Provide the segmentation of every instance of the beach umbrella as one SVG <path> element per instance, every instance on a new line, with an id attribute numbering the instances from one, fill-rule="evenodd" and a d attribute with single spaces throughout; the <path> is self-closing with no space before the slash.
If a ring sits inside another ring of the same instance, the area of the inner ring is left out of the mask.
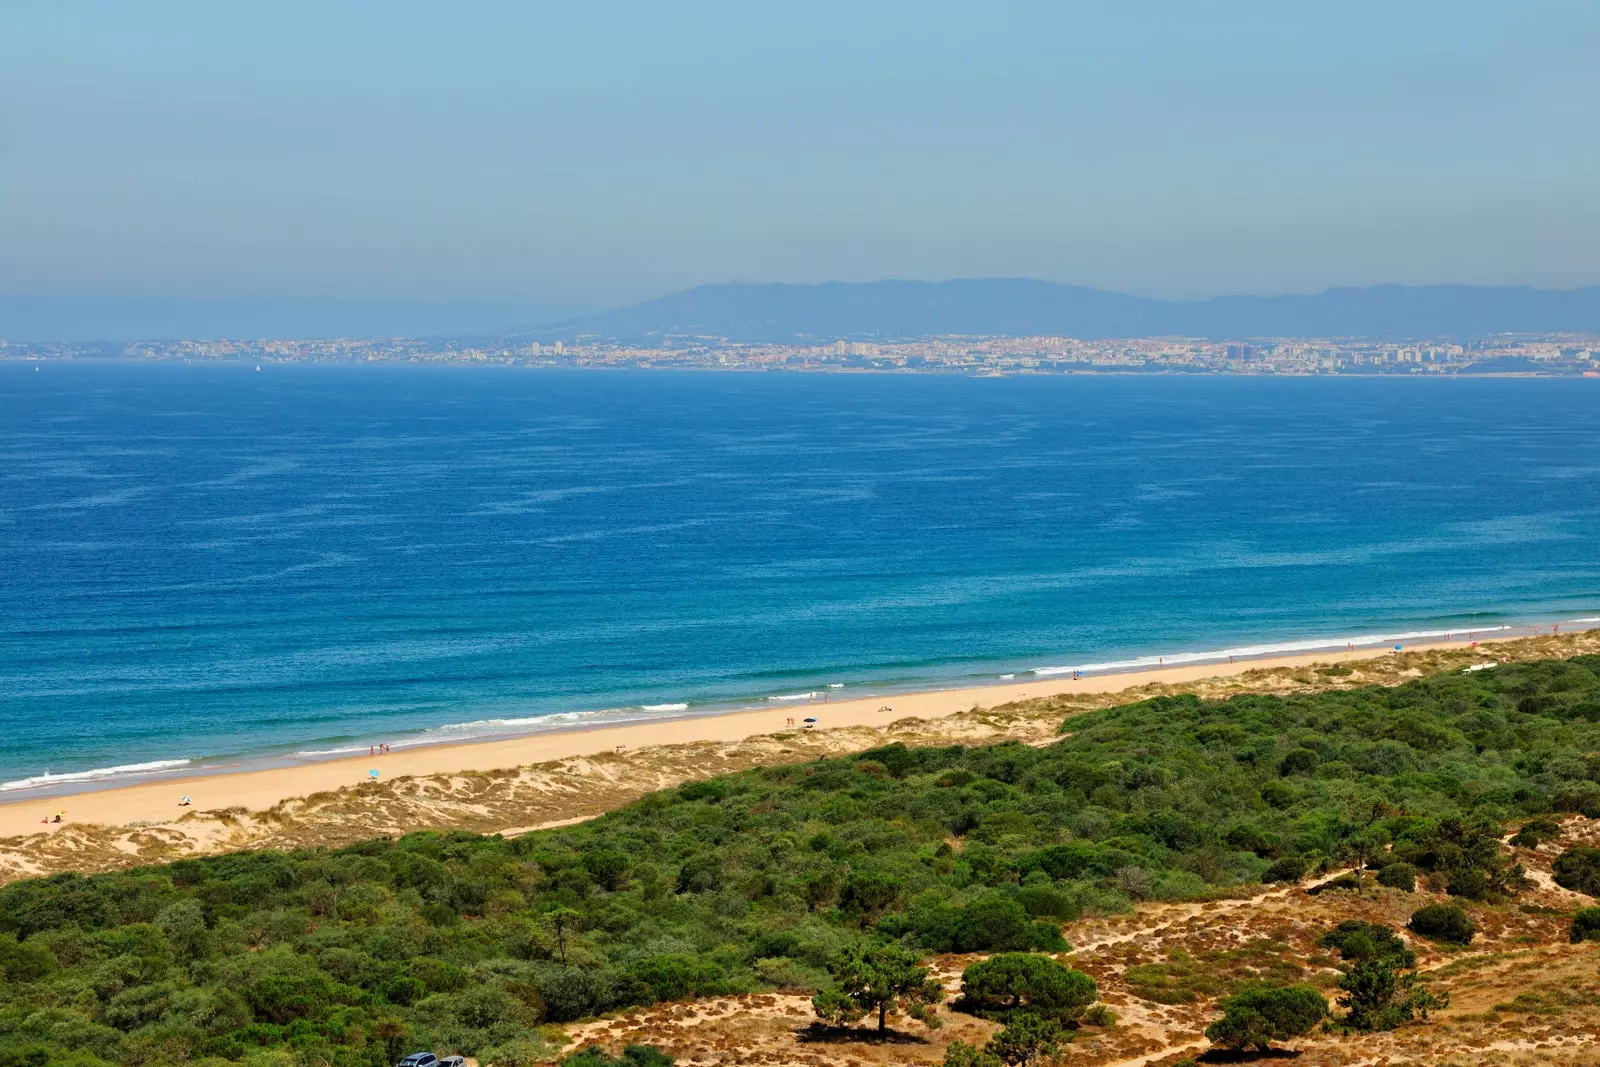
<path id="1" fill-rule="evenodd" d="M 379 771 L 376 769 L 370 769 L 369 772 L 369 778 L 376 781 L 379 777 Z"/>
<path id="2" fill-rule="evenodd" d="M 803 720 L 806 723 L 815 723 L 819 721 L 816 717 L 808 717 Z"/>

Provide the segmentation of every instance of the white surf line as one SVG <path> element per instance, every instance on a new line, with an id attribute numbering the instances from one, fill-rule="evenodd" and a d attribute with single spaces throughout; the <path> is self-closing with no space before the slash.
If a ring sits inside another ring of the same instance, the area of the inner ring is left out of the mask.
<path id="1" fill-rule="evenodd" d="M 1248 659 L 1355 649 L 1365 650 L 1408 641 L 1442 639 L 1451 640 L 1458 634 L 1464 637 L 1509 633 L 1517 628 L 1510 625 L 1497 625 L 1477 628 L 1418 630 L 1387 634 L 1366 634 L 1263 643 L 1213 650 L 1180 651 L 1163 654 L 1145 655 L 1125 660 L 1031 668 L 1030 673 L 1044 678 L 1067 674 L 1118 673 L 1170 666 L 1209 665 L 1236 658 Z"/>

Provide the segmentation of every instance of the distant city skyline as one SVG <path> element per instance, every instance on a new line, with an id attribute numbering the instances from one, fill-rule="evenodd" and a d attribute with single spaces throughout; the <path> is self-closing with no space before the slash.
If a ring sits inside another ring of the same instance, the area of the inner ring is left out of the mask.
<path id="1" fill-rule="evenodd" d="M 1341 285 L 1464 283 L 1569 288 L 1600 283 L 1600 214 L 1592 204 L 1600 179 L 1600 7 L 1571 0 L 1273 7 L 1239 3 L 1043 4 L 579 5 L 484 3 L 447 11 L 428 5 L 281 4 L 259 10 L 159 0 L 146 4 L 11 4 L 0 18 L 0 291 L 10 309 L 224 316 L 294 334 L 289 321 L 368 323 L 347 332 L 411 334 L 545 322 L 716 282 L 1029 277 L 1165 298 L 1312 292 Z"/>

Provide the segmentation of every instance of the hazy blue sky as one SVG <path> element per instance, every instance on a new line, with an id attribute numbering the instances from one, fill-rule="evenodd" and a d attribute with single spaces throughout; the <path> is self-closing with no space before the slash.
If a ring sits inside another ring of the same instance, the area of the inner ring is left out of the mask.
<path id="1" fill-rule="evenodd" d="M 1600 5 L 1593 0 L 1071 3 L 806 2 L 670 3 L 72 3 L 8 1 L 0 11 L 0 293 L 471 304 L 538 309 L 613 305 L 706 281 L 1027 275 L 1164 296 L 1309 290 L 1342 283 L 1461 281 L 1573 286 L 1600 280 Z"/>

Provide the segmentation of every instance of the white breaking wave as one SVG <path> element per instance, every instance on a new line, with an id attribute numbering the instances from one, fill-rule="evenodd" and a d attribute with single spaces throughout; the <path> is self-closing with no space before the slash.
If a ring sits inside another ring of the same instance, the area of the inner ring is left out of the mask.
<path id="1" fill-rule="evenodd" d="M 765 699 L 772 701 L 797 701 L 814 699 L 817 695 L 814 691 L 805 693 L 771 696 Z"/>
<path id="2" fill-rule="evenodd" d="M 298 758 L 356 754 L 369 746 L 349 746 L 324 750 L 300 750 L 293 754 Z"/>
<path id="3" fill-rule="evenodd" d="M 845 683 L 829 683 L 828 687 L 831 689 L 839 689 L 845 687 Z"/>
<path id="4" fill-rule="evenodd" d="M 429 732 L 458 732 L 510 726 L 513 727 L 537 724 L 559 716 L 558 715 L 544 716 L 477 720 L 461 723 L 446 724 L 436 727 L 429 728 Z"/>
<path id="5" fill-rule="evenodd" d="M 57 774 L 47 773 L 26 778 L 0 783 L 0 792 L 34 788 L 61 783 L 86 782 L 115 777 L 154 773 L 185 766 L 191 763 L 190 758 L 171 760 L 162 760 Z"/>
<path id="6" fill-rule="evenodd" d="M 1343 646 L 1369 647 L 1422 639 L 1471 634 L 1487 634 L 1514 629 L 1507 625 L 1484 627 L 1462 627 L 1449 630 L 1414 631 L 1395 634 L 1312 639 L 1299 641 L 1243 646 L 1215 651 L 1182 652 L 1160 656 L 1144 656 L 1129 660 L 1036 668 L 1031 673 L 1038 676 L 1049 676 L 1081 672 L 1103 672 L 1216 661 L 1230 657 L 1251 658 L 1272 655 L 1333 649 Z"/>
<path id="7" fill-rule="evenodd" d="M 600 709 L 585 711 L 560 712 L 537 716 L 475 720 L 427 728 L 422 735 L 409 737 L 388 743 L 391 750 L 413 747 L 461 742 L 510 734 L 519 735 L 575 725 L 606 725 L 638 720 L 638 711 L 631 709 Z M 295 758 L 310 759 L 337 756 L 367 754 L 371 749 L 369 744 L 354 744 L 322 750 L 301 750 L 294 753 Z M 642 706 L 643 711 L 673 711 L 686 710 L 689 704 Z"/>

